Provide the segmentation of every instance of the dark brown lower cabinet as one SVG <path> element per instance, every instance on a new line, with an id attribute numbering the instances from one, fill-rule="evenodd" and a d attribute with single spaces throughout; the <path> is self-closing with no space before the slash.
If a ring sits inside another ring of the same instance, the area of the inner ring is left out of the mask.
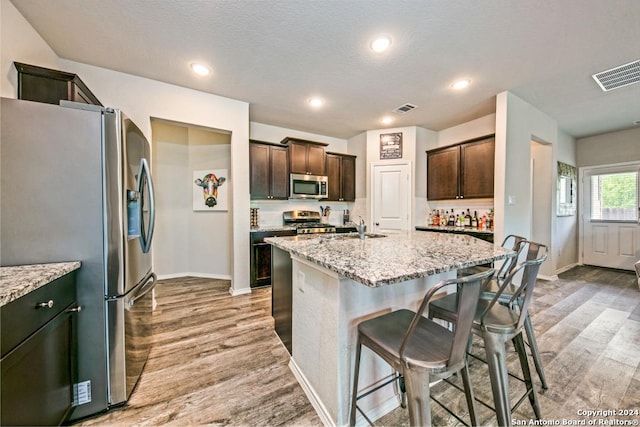
<path id="1" fill-rule="evenodd" d="M 1 329 L 2 356 L 0 360 L 0 425 L 60 425 L 66 421 L 72 409 L 73 399 L 73 387 L 77 374 L 77 306 L 75 300 L 75 275 L 70 273 L 0 308 L 2 320 Z"/>
<path id="2" fill-rule="evenodd" d="M 264 242 L 264 238 L 268 237 L 285 236 L 291 236 L 297 233 L 293 230 L 279 230 L 277 231 L 259 231 L 251 232 L 250 277 L 250 287 L 257 287 L 268 286 L 272 284 L 271 277 L 271 245 Z"/>
<path id="3" fill-rule="evenodd" d="M 1 425 L 60 425 L 67 417 L 72 407 L 73 395 L 73 359 L 72 355 L 73 327 L 72 313 L 64 311 L 3 358 L 1 362 L 2 393 L 1 398 Z"/>

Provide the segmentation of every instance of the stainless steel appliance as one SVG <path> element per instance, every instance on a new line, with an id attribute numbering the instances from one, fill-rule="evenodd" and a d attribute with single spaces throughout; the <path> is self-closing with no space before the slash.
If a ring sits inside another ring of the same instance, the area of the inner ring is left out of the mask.
<path id="1" fill-rule="evenodd" d="M 324 176 L 299 174 L 290 174 L 290 198 L 295 199 L 322 199 L 328 197 L 328 177 Z"/>
<path id="2" fill-rule="evenodd" d="M 74 388 L 74 410 L 70 419 L 77 419 L 125 402 L 131 394 L 147 358 L 151 342 L 152 289 L 157 281 L 152 271 L 151 247 L 154 223 L 154 195 L 149 167 L 150 145 L 138 127 L 120 111 L 82 104 L 67 103 L 63 106 L 3 98 L 1 102 L 1 150 L 0 265 L 14 265 L 79 260 L 83 264 L 77 274 L 77 300 L 82 309 L 78 317 L 78 370 Z"/>
<path id="3" fill-rule="evenodd" d="M 315 211 L 299 210 L 292 211 L 287 211 L 283 212 L 283 224 L 286 226 L 295 226 L 297 234 L 333 233 L 336 233 L 336 227 L 332 225 L 322 223 L 320 213 Z"/>

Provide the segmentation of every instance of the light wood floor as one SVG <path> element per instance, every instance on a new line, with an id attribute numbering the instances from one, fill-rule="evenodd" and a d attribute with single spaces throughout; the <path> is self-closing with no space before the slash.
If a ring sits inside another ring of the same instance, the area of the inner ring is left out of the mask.
<path id="1" fill-rule="evenodd" d="M 83 425 L 288 425 L 317 426 L 321 423 L 288 367 L 288 354 L 273 331 L 273 321 L 270 315 L 270 289 L 260 289 L 249 295 L 231 297 L 228 292 L 229 282 L 209 279 L 184 278 L 160 281 L 157 288 L 158 307 L 154 316 L 154 344 L 139 383 L 126 406 L 79 423 Z M 579 410 L 605 410 L 640 409 L 640 295 L 634 273 L 580 266 L 560 275 L 560 279 L 550 282 L 538 281 L 531 313 L 550 388 L 543 392 L 534 376 L 545 420 L 597 420 L 603 418 L 578 415 Z M 431 392 L 467 420 L 466 406 L 463 394 L 447 384 L 437 384 Z M 474 390 L 479 398 L 491 402 L 486 365 L 472 360 L 471 369 Z M 376 425 L 408 425 L 407 411 L 399 408 L 378 421 Z M 432 402 L 434 425 L 457 425 L 457 421 Z M 534 415 L 527 401 L 514 413 L 514 419 L 528 422 Z M 480 419 L 483 425 L 495 425 L 495 417 L 491 411 L 479 405 Z M 509 356 L 511 370 L 518 372 L 517 358 L 512 351 Z M 511 384 L 513 396 L 523 387 L 515 380 Z M 482 356 L 482 344 L 476 341 L 473 352 Z"/>

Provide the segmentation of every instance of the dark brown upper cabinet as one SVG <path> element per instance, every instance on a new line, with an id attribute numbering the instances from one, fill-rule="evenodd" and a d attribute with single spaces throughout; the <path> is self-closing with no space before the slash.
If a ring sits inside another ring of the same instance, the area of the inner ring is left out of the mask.
<path id="1" fill-rule="evenodd" d="M 287 137 L 280 142 L 289 146 L 289 167 L 290 173 L 313 175 L 326 175 L 325 158 L 325 148 L 328 144 Z"/>
<path id="2" fill-rule="evenodd" d="M 18 99 L 47 103 L 58 105 L 61 100 L 71 101 L 102 106 L 100 102 L 76 74 L 30 65 L 17 62 L 13 62 L 18 72 L 18 86 L 17 95 Z"/>
<path id="3" fill-rule="evenodd" d="M 250 187 L 251 199 L 288 199 L 289 195 L 289 173 L 288 152 L 287 147 L 252 140 L 250 143 Z"/>
<path id="4" fill-rule="evenodd" d="M 494 135 L 474 139 L 452 146 L 427 151 L 427 200 L 445 200 L 471 198 L 492 198 L 494 193 L 495 141 Z"/>
<path id="5" fill-rule="evenodd" d="M 355 168 L 356 156 L 328 152 L 326 155 L 326 173 L 328 177 L 328 198 L 325 200 L 334 201 L 355 201 Z"/>

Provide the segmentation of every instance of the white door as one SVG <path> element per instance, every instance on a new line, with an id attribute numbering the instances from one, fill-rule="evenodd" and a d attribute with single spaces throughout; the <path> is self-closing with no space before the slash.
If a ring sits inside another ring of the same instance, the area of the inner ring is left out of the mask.
<path id="1" fill-rule="evenodd" d="M 582 184 L 583 263 L 592 265 L 629 270 L 633 270 L 633 265 L 640 257 L 639 195 L 638 197 L 640 164 L 627 165 L 585 169 L 583 176 Z"/>
<path id="2" fill-rule="evenodd" d="M 410 164 L 395 164 L 393 165 L 372 165 L 372 230 L 379 232 L 394 232 L 404 230 L 408 230 L 410 226 L 411 187 L 410 174 Z"/>

